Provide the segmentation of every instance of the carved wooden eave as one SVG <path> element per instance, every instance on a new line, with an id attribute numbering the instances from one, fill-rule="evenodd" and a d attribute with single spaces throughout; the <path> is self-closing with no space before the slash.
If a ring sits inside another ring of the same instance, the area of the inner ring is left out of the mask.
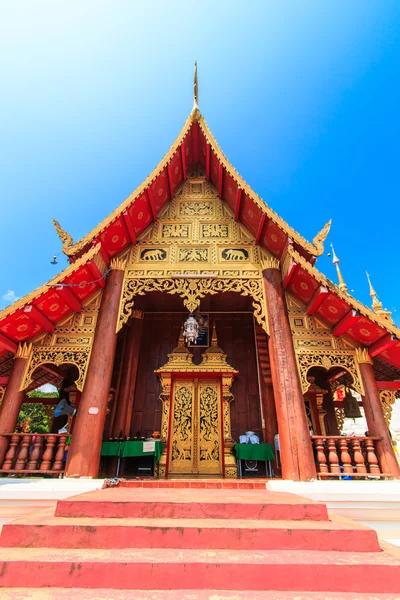
<path id="1" fill-rule="evenodd" d="M 97 244 L 53 278 L 45 284 L 28 294 L 0 312 L 0 355 L 6 351 L 16 353 L 18 343 L 34 341 L 53 331 L 57 323 L 65 319 L 69 314 L 82 312 L 82 304 L 88 300 L 93 294 L 105 285 L 104 276 L 107 266 L 101 248 L 101 244 Z"/>
<path id="2" fill-rule="evenodd" d="M 326 277 L 297 252 L 289 246 L 282 264 L 282 276 L 286 291 L 301 300 L 306 307 L 307 314 L 312 315 L 320 319 L 331 327 L 334 336 L 348 338 L 353 345 L 367 348 L 371 357 L 383 359 L 399 369 L 400 365 L 400 329 L 390 320 L 374 312 Z"/>

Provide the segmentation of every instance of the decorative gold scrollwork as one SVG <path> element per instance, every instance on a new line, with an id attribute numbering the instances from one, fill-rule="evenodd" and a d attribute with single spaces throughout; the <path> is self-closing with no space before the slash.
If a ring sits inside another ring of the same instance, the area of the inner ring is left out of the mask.
<path id="1" fill-rule="evenodd" d="M 343 407 L 335 407 L 335 413 L 337 425 L 339 432 L 340 433 L 341 433 L 343 429 L 345 416 L 344 409 Z"/>
<path id="2" fill-rule="evenodd" d="M 397 397 L 398 390 L 389 390 L 385 389 L 379 391 L 379 395 L 382 406 L 383 411 L 385 420 L 389 429 L 392 412 L 392 409 Z"/>
<path id="3" fill-rule="evenodd" d="M 21 390 L 26 389 L 32 381 L 32 377 L 35 370 L 42 365 L 49 363 L 58 366 L 65 364 L 72 364 L 76 366 L 79 372 L 79 376 L 75 383 L 79 391 L 83 391 L 83 387 L 90 354 L 92 348 L 84 348 L 80 347 L 76 348 L 67 347 L 39 346 L 35 346 L 33 350 L 27 369 L 26 375 Z"/>
<path id="4" fill-rule="evenodd" d="M 347 370 L 353 378 L 353 388 L 362 395 L 364 395 L 364 391 L 361 378 L 355 358 L 354 352 L 340 352 L 331 350 L 327 351 L 318 350 L 320 351 L 310 353 L 297 350 L 296 357 L 299 369 L 303 395 L 308 390 L 310 383 L 307 378 L 308 371 L 313 367 L 321 367 L 328 370 L 334 367 L 341 367 Z"/>
<path id="5" fill-rule="evenodd" d="M 150 292 L 159 291 L 171 294 L 177 294 L 181 297 L 186 308 L 192 313 L 199 308 L 200 300 L 208 294 L 213 295 L 229 291 L 235 292 L 245 296 L 250 296 L 253 300 L 252 304 L 256 321 L 268 334 L 263 284 L 262 279 L 256 278 L 252 279 L 188 278 L 160 279 L 139 278 L 125 280 L 122 296 L 117 331 L 128 321 L 133 309 L 135 296 L 144 295 Z"/>

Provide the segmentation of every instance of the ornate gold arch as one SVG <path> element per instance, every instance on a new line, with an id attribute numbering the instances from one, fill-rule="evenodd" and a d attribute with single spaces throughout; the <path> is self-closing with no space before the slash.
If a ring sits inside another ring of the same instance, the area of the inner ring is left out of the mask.
<path id="1" fill-rule="evenodd" d="M 98 292 L 84 304 L 82 312 L 68 316 L 56 326 L 54 332 L 46 334 L 36 341 L 29 350 L 27 365 L 21 390 L 25 389 L 32 383 L 34 371 L 42 365 L 51 364 L 58 366 L 66 364 L 71 364 L 77 367 L 79 375 L 76 383 L 78 390 L 83 391 L 84 384 L 90 357 L 102 292 Z"/>
<path id="2" fill-rule="evenodd" d="M 361 377 L 355 357 L 355 353 L 349 351 L 345 352 L 331 351 L 333 350 L 324 351 L 320 350 L 317 352 L 297 352 L 296 357 L 298 364 L 300 375 L 302 390 L 303 394 L 306 393 L 311 383 L 307 379 L 307 374 L 312 367 L 320 367 L 328 370 L 334 367 L 340 367 L 348 371 L 353 379 L 353 387 L 359 394 L 364 395 L 364 390 Z"/>
<path id="3" fill-rule="evenodd" d="M 389 428 L 391 419 L 393 406 L 396 401 L 396 399 L 400 397 L 400 390 L 385 389 L 379 391 L 379 395 L 382 406 L 383 411 L 385 420 L 388 428 Z"/>
<path id="4" fill-rule="evenodd" d="M 34 347 L 31 358 L 29 362 L 22 389 L 26 389 L 32 381 L 34 371 L 42 365 L 47 364 L 52 364 L 56 366 L 60 366 L 64 364 L 72 364 L 78 368 L 79 376 L 75 383 L 79 391 L 83 391 L 83 389 L 91 348 L 50 347 L 42 346 Z"/>
<path id="5" fill-rule="evenodd" d="M 261 278 L 246 279 L 242 278 L 218 278 L 207 277 L 191 278 L 181 277 L 177 278 L 167 278 L 153 279 L 145 278 L 125 279 L 121 300 L 117 333 L 128 320 L 132 313 L 136 296 L 156 291 L 160 291 L 171 295 L 178 294 L 183 300 L 184 305 L 191 313 L 199 308 L 200 300 L 206 296 L 231 291 L 238 293 L 243 296 L 248 296 L 252 298 L 252 304 L 256 321 L 268 333 L 263 282 Z"/>

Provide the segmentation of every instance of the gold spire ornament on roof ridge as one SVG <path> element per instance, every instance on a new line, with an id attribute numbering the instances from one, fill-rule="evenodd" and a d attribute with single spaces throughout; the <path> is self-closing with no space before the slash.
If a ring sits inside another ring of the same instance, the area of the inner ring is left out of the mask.
<path id="1" fill-rule="evenodd" d="M 342 291 L 347 292 L 347 286 L 345 282 L 339 266 L 340 262 L 336 254 L 332 243 L 331 242 L 332 254 L 332 262 L 336 267 L 338 278 L 339 283 L 339 287 Z"/>
<path id="2" fill-rule="evenodd" d="M 318 234 L 314 237 L 313 242 L 312 242 L 318 253 L 317 255 L 322 255 L 324 251 L 324 243 L 329 233 L 331 226 L 332 222 L 331 218 L 324 226 Z"/>
<path id="3" fill-rule="evenodd" d="M 378 298 L 377 293 L 373 287 L 371 281 L 370 276 L 368 272 L 366 272 L 367 278 L 368 279 L 370 295 L 372 299 L 372 308 L 375 313 L 381 316 L 391 322 L 393 322 L 391 316 L 391 312 L 383 309 L 383 304 Z"/>
<path id="4" fill-rule="evenodd" d="M 61 227 L 60 223 L 53 218 L 53 224 L 60 239 L 63 243 L 62 250 L 64 254 L 68 256 L 72 256 L 78 252 L 86 245 L 87 241 L 78 242 L 74 244 L 72 236 L 69 234 Z"/>
<path id="5" fill-rule="evenodd" d="M 198 104 L 198 80 L 197 65 L 197 61 L 195 61 L 194 64 L 194 100 L 193 107 L 191 113 L 191 117 L 192 121 L 196 121 L 197 122 L 201 117 L 201 115 Z"/>

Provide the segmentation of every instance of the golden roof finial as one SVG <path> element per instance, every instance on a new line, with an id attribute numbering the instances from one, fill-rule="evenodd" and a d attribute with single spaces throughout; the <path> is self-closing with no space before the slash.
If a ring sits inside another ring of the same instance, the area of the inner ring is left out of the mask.
<path id="1" fill-rule="evenodd" d="M 182 326 L 181 328 L 179 337 L 178 342 L 178 347 L 180 347 L 185 346 L 185 342 L 183 333 L 184 331 L 184 327 Z"/>
<path id="2" fill-rule="evenodd" d="M 217 337 L 215 321 L 214 320 L 213 327 L 212 338 L 211 342 L 211 346 L 216 347 L 218 347 L 218 341 Z"/>
<path id="3" fill-rule="evenodd" d="M 375 313 L 387 319 L 391 322 L 393 322 L 391 316 L 391 312 L 384 310 L 382 302 L 380 302 L 377 296 L 377 293 L 373 287 L 371 282 L 370 277 L 368 272 L 366 272 L 367 278 L 368 279 L 370 295 L 372 299 L 372 308 Z"/>
<path id="4" fill-rule="evenodd" d="M 193 121 L 197 121 L 200 119 L 201 115 L 198 104 L 198 80 L 197 65 L 197 61 L 195 61 L 194 66 L 194 100 L 193 107 L 191 113 L 191 117 Z"/>
<path id="5" fill-rule="evenodd" d="M 342 275 L 339 265 L 340 262 L 336 254 L 332 243 L 331 242 L 332 254 L 332 262 L 336 267 L 338 278 L 339 283 L 339 287 L 342 291 L 347 292 L 347 286 Z"/>

